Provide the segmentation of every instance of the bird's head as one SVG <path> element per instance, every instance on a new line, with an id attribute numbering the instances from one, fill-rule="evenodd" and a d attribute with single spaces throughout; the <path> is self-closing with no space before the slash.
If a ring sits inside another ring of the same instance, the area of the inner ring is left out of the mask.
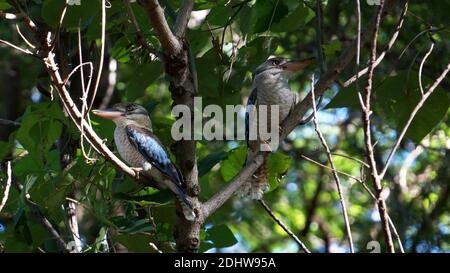
<path id="1" fill-rule="evenodd" d="M 300 60 L 289 61 L 284 58 L 280 57 L 270 56 L 266 61 L 256 68 L 253 74 L 254 79 L 259 76 L 268 76 L 272 77 L 275 76 L 279 76 L 288 77 L 295 72 L 301 71 L 311 64 L 315 59 L 314 57 Z"/>
<path id="2" fill-rule="evenodd" d="M 112 120 L 118 125 L 129 125 L 131 124 L 146 128 L 151 129 L 151 121 L 148 113 L 146 109 L 142 106 L 138 104 L 134 103 L 125 102 L 116 104 L 111 108 L 103 110 L 93 110 L 94 114 L 100 117 Z"/>

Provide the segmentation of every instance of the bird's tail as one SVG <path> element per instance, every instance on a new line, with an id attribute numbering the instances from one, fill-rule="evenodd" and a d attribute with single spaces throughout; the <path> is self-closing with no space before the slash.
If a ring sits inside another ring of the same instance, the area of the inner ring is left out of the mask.
<path id="1" fill-rule="evenodd" d="M 268 166 L 267 157 L 264 157 L 263 164 L 257 169 L 253 175 L 249 180 L 245 182 L 241 188 L 240 193 L 241 196 L 247 196 L 253 199 L 258 200 L 262 199 L 265 191 L 269 189 L 268 178 Z M 246 161 L 252 158 L 248 153 Z"/>
<path id="2" fill-rule="evenodd" d="M 189 199 L 189 195 L 188 197 L 185 192 L 180 188 L 178 188 L 178 194 L 176 194 L 176 196 L 180 203 L 182 210 L 184 216 L 186 220 L 190 221 L 194 221 L 197 216 L 194 211 L 193 206 L 192 208 L 192 203 Z"/>

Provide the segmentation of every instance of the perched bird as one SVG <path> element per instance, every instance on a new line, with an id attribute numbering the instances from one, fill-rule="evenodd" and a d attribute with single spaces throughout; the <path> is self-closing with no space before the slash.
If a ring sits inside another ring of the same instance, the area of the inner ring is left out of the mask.
<path id="1" fill-rule="evenodd" d="M 143 106 L 133 103 L 125 103 L 115 104 L 112 108 L 104 110 L 94 110 L 93 113 L 100 117 L 112 120 L 116 125 L 114 133 L 114 138 L 115 144 L 120 155 L 125 161 L 139 173 L 141 172 L 155 181 L 160 188 L 169 188 L 175 195 L 179 199 L 185 218 L 190 221 L 194 220 L 196 216 L 185 190 L 185 181 L 180 171 L 171 161 L 167 152 L 164 148 L 160 141 L 152 132 L 152 124 L 148 112 Z"/>
<path id="2" fill-rule="evenodd" d="M 249 139 L 250 126 L 252 122 L 257 122 L 260 127 L 259 114 L 259 107 L 263 105 L 267 106 L 267 123 L 268 133 L 272 129 L 270 119 L 271 115 L 270 106 L 274 105 L 278 105 L 279 109 L 279 125 L 283 122 L 293 109 L 299 100 L 298 93 L 291 91 L 288 81 L 291 75 L 295 72 L 301 71 L 313 62 L 315 58 L 311 58 L 295 61 L 288 61 L 284 58 L 271 56 L 266 61 L 256 68 L 253 74 L 252 91 L 247 102 L 247 110 L 245 120 L 246 137 L 248 149 L 247 150 L 247 156 L 245 164 L 249 164 L 256 153 L 260 151 L 262 142 L 259 140 L 259 136 L 255 139 Z M 261 199 L 264 193 L 268 188 L 268 176 L 267 159 L 265 159 L 263 165 L 258 169 L 250 180 L 242 186 L 240 193 L 244 196 L 249 196 L 253 199 Z M 258 114 L 256 119 L 250 120 L 249 106 L 255 106 L 254 109 Z M 277 134 L 280 128 L 276 128 Z"/>

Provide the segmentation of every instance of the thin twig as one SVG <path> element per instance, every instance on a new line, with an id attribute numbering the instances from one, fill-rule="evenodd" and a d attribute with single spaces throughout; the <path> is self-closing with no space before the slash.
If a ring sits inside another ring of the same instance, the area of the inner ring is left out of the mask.
<path id="1" fill-rule="evenodd" d="M 267 204 L 262 198 L 261 200 L 257 200 L 265 210 L 280 227 L 296 242 L 303 251 L 307 253 L 311 253 L 311 252 L 306 246 L 290 229 L 278 218 Z"/>
<path id="2" fill-rule="evenodd" d="M 102 101 L 99 107 L 99 109 L 106 109 L 111 101 L 112 100 L 117 80 L 117 62 L 115 59 L 111 58 L 108 66 L 109 70 L 108 77 L 108 86 L 106 90 L 105 94 L 102 99 Z"/>
<path id="3" fill-rule="evenodd" d="M 2 199 L 0 203 L 0 213 L 4 207 L 5 206 L 8 199 L 11 185 L 12 178 L 11 163 L 9 160 L 7 163 L 7 179 L 6 183 L 5 188 Z"/>
<path id="4" fill-rule="evenodd" d="M 429 50 L 426 54 L 421 62 L 419 69 L 419 85 L 420 91 L 423 97 L 424 93 L 422 81 L 422 74 L 423 66 L 425 62 L 431 53 L 434 48 L 434 43 L 432 42 Z"/>
<path id="5" fill-rule="evenodd" d="M 375 67 L 379 65 L 382 61 L 386 55 L 391 49 L 395 43 L 404 22 L 408 8 L 408 0 L 405 3 L 405 4 L 401 13 L 399 21 L 396 27 L 395 31 L 388 42 L 386 47 L 379 55 L 375 62 Z M 359 54 L 360 50 L 357 48 L 357 59 L 358 73 L 354 72 L 356 74 L 343 83 L 343 87 L 347 87 L 354 82 L 360 77 L 367 74 L 369 68 L 368 66 L 363 69 L 359 71 Z M 361 33 L 360 10 L 360 6 L 359 4 L 360 0 L 356 0 L 357 2 L 357 12 L 360 15 L 357 15 L 358 33 L 358 38 L 360 37 Z M 360 48 L 360 41 L 357 43 L 359 44 L 358 48 Z"/>
<path id="6" fill-rule="evenodd" d="M 27 45 L 33 49 L 37 48 L 24 36 L 20 30 L 19 25 L 17 24 L 15 25 L 16 27 L 17 32 L 22 39 Z"/>
<path id="7" fill-rule="evenodd" d="M 51 43 L 51 51 L 53 51 L 54 47 L 55 47 L 58 40 L 59 40 L 60 32 L 65 15 L 67 11 L 68 5 L 68 1 L 66 0 L 64 0 L 64 4 L 63 8 L 59 17 L 58 23 L 54 36 L 53 40 Z"/>
<path id="8" fill-rule="evenodd" d="M 332 155 L 342 157 L 355 161 L 368 168 L 370 167 L 367 163 L 361 160 L 348 155 L 337 153 L 332 153 Z"/>
<path id="9" fill-rule="evenodd" d="M 48 219 L 44 216 L 40 210 L 38 205 L 32 201 L 31 197 L 28 193 L 24 193 L 23 195 L 25 199 L 27 205 L 30 209 L 33 215 L 38 219 L 41 224 L 47 231 L 51 238 L 55 240 L 61 252 L 68 252 L 68 248 L 66 243 L 64 240 Z M 12 176 L 12 182 L 19 194 L 23 194 L 24 188 L 22 184 L 21 184 Z"/>
<path id="10" fill-rule="evenodd" d="M 150 241 L 149 246 L 158 253 L 163 253 L 152 241 L 151 243 Z"/>
<path id="11" fill-rule="evenodd" d="M 35 54 L 29 50 L 27 49 L 23 49 L 18 46 L 15 45 L 7 41 L 0 39 L 0 43 L 2 43 L 6 45 L 11 47 L 16 50 L 29 55 L 35 56 Z"/>
<path id="12" fill-rule="evenodd" d="M 402 131 L 398 137 L 394 145 L 389 154 L 382 171 L 380 174 L 380 179 L 382 179 L 386 173 L 387 170 L 394 155 L 406 133 L 413 120 L 418 112 L 422 107 L 427 100 L 441 82 L 446 76 L 450 69 L 450 63 L 448 63 L 446 69 L 442 73 L 435 81 L 431 87 L 425 92 L 421 99 L 415 107 L 411 113 Z"/>
<path id="13" fill-rule="evenodd" d="M 91 126 L 91 122 L 90 117 L 88 111 L 89 111 L 87 103 L 87 99 L 91 84 L 93 71 L 93 67 L 92 62 L 89 62 L 90 66 L 90 72 L 87 87 L 85 87 L 84 71 L 83 66 L 82 41 L 81 43 L 81 30 L 78 26 L 78 45 L 80 68 L 80 77 L 82 89 L 82 98 L 81 96 L 82 106 L 81 105 L 82 114 L 81 112 L 82 119 L 80 122 L 80 129 L 81 127 L 80 135 L 81 133 L 80 141 L 80 145 L 82 152 L 82 154 L 85 159 L 87 163 L 92 163 L 96 161 L 96 159 L 90 157 L 91 147 L 88 152 L 87 154 L 84 147 L 84 124 L 83 119 L 87 119 L 87 123 Z"/>
<path id="14" fill-rule="evenodd" d="M 100 59 L 98 67 L 98 71 L 92 94 L 91 103 L 90 101 L 89 106 L 87 112 L 88 113 L 89 113 L 93 106 L 98 89 L 98 88 L 100 81 L 103 68 L 104 57 L 105 47 L 105 39 L 106 17 L 106 5 L 105 1 L 107 0 L 102 0 L 102 8 L 101 29 L 101 42 Z M 85 117 L 84 115 L 83 118 Z"/>
<path id="15" fill-rule="evenodd" d="M 137 42 L 148 51 L 156 56 L 161 60 L 163 59 L 163 55 L 154 48 L 145 40 L 138 22 L 136 18 L 130 3 L 130 0 L 123 0 L 124 4 L 127 9 L 127 12 L 130 19 L 133 25 L 136 30 L 136 34 Z"/>
<path id="16" fill-rule="evenodd" d="M 0 117 L 0 125 L 7 125 L 11 126 L 20 127 L 21 124 L 18 122 L 10 120 L 5 119 L 1 119 Z"/>
<path id="17" fill-rule="evenodd" d="M 300 157 L 319 166 L 323 168 L 325 168 L 331 171 L 335 171 L 339 174 L 341 174 L 350 178 L 358 182 L 362 183 L 362 180 L 359 178 L 349 174 L 332 168 L 322 164 L 321 163 L 314 160 L 304 155 L 300 155 Z"/>
<path id="18" fill-rule="evenodd" d="M 377 40 L 381 19 L 381 15 L 384 8 L 384 0 L 381 0 L 377 13 L 376 25 L 372 33 L 372 39 L 367 84 L 366 83 L 364 98 L 361 104 L 363 114 L 364 134 L 364 138 L 368 162 L 369 162 L 372 180 L 374 186 L 377 199 L 377 205 L 381 220 L 384 237 L 388 249 L 391 253 L 395 252 L 391 233 L 388 221 L 386 202 L 381 195 L 383 189 L 380 177 L 377 170 L 377 164 L 375 159 L 372 141 L 372 137 L 370 116 L 372 115 L 371 106 L 372 80 L 375 68 L 377 45 Z"/>
<path id="19" fill-rule="evenodd" d="M 341 206 L 347 235 L 351 254 L 354 253 L 354 249 L 350 223 L 349 221 L 348 214 L 346 206 L 345 199 L 342 192 L 340 179 L 338 174 L 337 174 L 333 159 L 328 145 L 323 135 L 320 130 L 317 119 L 317 113 L 315 97 L 314 88 L 314 74 L 311 79 L 311 93 L 313 112 L 313 121 L 314 127 L 320 141 L 326 152 L 328 160 L 332 169 L 332 172 L 336 185 L 339 196 L 339 199 Z"/>

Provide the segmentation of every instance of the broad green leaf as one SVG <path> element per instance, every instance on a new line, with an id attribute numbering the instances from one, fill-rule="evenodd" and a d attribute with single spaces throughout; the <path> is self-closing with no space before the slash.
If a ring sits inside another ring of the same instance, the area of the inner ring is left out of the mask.
<path id="1" fill-rule="evenodd" d="M 6 10 L 10 8 L 11 8 L 11 4 L 10 6 L 5 0 L 1 0 L 3 1 L 0 1 L 0 10 Z"/>
<path id="2" fill-rule="evenodd" d="M 420 100 L 420 95 L 418 73 L 415 71 L 400 71 L 394 76 L 388 77 L 379 84 L 374 84 L 374 98 L 372 101 L 376 113 L 382 118 L 392 127 L 399 131 L 403 130 L 405 124 L 414 108 Z M 418 143 L 442 120 L 450 106 L 450 98 L 443 88 L 438 86 L 434 92 L 423 106 L 414 119 L 406 134 L 407 137 Z M 359 102 L 354 83 L 352 85 L 340 91 L 325 108 L 334 108 L 347 107 L 355 109 L 359 109 Z M 425 92 L 433 82 L 423 75 L 422 79 Z M 362 78 L 360 82 L 366 82 Z M 361 93 L 363 91 L 361 86 Z"/>
<path id="3" fill-rule="evenodd" d="M 90 0 L 88 1 L 80 1 L 81 5 L 68 5 L 66 14 L 62 25 L 72 30 L 76 31 L 76 29 L 79 25 L 83 28 L 92 23 L 96 24 L 100 24 L 100 22 L 92 22 L 93 17 L 98 13 L 101 13 L 101 9 L 100 0 Z M 58 0 L 45 0 L 42 7 L 41 15 L 45 22 L 54 28 L 58 25 L 60 16 L 64 6 L 64 1 Z"/>
<path id="4" fill-rule="evenodd" d="M 137 253 L 151 253 L 155 251 L 148 245 L 152 241 L 150 236 L 141 234 L 120 234 L 115 236 L 114 237 L 114 241 L 116 241 L 124 245 L 129 251 Z"/>
<path id="5" fill-rule="evenodd" d="M 292 158 L 291 157 L 280 152 L 276 152 L 271 154 L 270 154 L 268 158 L 269 178 L 270 189 L 271 191 L 278 187 L 279 183 L 280 182 L 282 177 L 286 174 L 292 162 Z"/>
<path id="6" fill-rule="evenodd" d="M 230 181 L 234 176 L 238 174 L 241 169 L 242 169 L 245 162 L 247 148 L 244 146 L 239 147 L 239 148 L 232 150 L 228 153 L 228 158 L 221 163 L 221 169 L 220 169 L 222 176 L 223 177 L 225 181 Z"/>
<path id="7" fill-rule="evenodd" d="M 198 166 L 199 164 L 198 170 L 199 168 L 199 176 L 201 177 L 208 173 L 215 165 L 228 157 L 227 153 L 223 151 L 212 153 L 199 161 Z"/>
<path id="8" fill-rule="evenodd" d="M 207 17 L 208 23 L 212 26 L 224 26 L 229 19 L 232 15 L 233 14 L 233 10 L 230 5 L 224 6 L 219 6 L 213 7 Z"/>
<path id="9" fill-rule="evenodd" d="M 255 10 L 254 14 L 256 18 L 256 23 L 254 26 L 254 33 L 260 33 L 271 29 L 272 26 L 280 22 L 280 20 L 286 16 L 289 11 L 287 6 L 281 1 L 271 0 L 267 0 L 263 1 L 256 1 L 255 5 L 252 8 Z"/>
<path id="10" fill-rule="evenodd" d="M 131 224 L 131 225 L 123 229 L 120 229 L 119 232 L 123 234 L 135 234 L 145 232 L 150 232 L 154 231 L 154 227 L 150 224 L 149 219 L 139 219 Z"/>
<path id="11" fill-rule="evenodd" d="M 414 71 L 401 71 L 395 76 L 389 77 L 376 88 L 375 95 L 376 111 L 398 131 L 402 131 L 414 108 L 419 102 L 421 95 L 419 88 L 419 82 L 418 73 Z M 418 143 L 443 119 L 450 106 L 450 95 L 441 87 L 437 87 L 433 94 L 429 97 L 426 103 L 422 107 L 417 114 L 406 133 L 407 137 Z M 434 81 L 423 75 L 422 79 L 424 91 L 428 89 Z"/>
<path id="12" fill-rule="evenodd" d="M 332 43 L 322 45 L 324 52 L 325 55 L 329 58 L 331 58 L 335 56 L 337 52 L 341 51 L 341 44 L 339 40 L 335 40 L 331 42 Z"/>
<path id="13" fill-rule="evenodd" d="M 212 241 L 214 247 L 216 248 L 220 248 L 229 247 L 234 245 L 238 242 L 233 233 L 226 225 L 222 224 L 221 225 L 217 225 L 212 227 L 212 228 L 206 230 L 207 235 L 206 236 L 205 241 Z"/>
<path id="14" fill-rule="evenodd" d="M 126 96 L 129 101 L 135 101 L 137 98 L 145 96 L 145 89 L 153 83 L 158 78 L 163 75 L 163 65 L 159 62 L 152 62 L 148 64 L 136 65 L 135 68 L 135 73 L 130 79 L 127 86 Z"/>
<path id="15" fill-rule="evenodd" d="M 277 23 L 273 24 L 273 26 L 269 29 L 273 32 L 289 32 L 297 30 L 302 27 L 310 21 L 314 16 L 314 12 L 303 4 L 299 4 L 295 10 L 284 17 Z"/>

